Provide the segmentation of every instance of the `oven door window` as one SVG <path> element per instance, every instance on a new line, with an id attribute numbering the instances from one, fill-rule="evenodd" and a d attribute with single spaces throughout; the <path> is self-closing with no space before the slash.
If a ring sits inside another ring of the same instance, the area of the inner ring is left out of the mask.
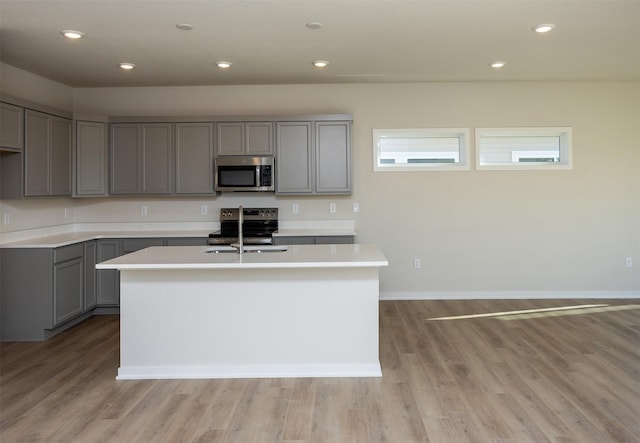
<path id="1" fill-rule="evenodd" d="M 224 187 L 257 187 L 256 178 L 256 166 L 225 166 L 219 168 L 218 181 L 218 185 Z"/>

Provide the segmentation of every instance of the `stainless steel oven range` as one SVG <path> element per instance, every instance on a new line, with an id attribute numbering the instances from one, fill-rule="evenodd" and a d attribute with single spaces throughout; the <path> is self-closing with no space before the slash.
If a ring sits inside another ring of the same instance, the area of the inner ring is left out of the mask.
<path id="1" fill-rule="evenodd" d="M 278 228 L 278 208 L 243 208 L 243 219 L 242 228 L 244 245 L 250 245 L 273 244 L 272 235 Z M 229 245 L 234 243 L 238 243 L 239 221 L 240 219 L 239 208 L 222 208 L 220 211 L 220 220 L 221 230 L 210 234 L 208 240 L 208 245 Z"/>

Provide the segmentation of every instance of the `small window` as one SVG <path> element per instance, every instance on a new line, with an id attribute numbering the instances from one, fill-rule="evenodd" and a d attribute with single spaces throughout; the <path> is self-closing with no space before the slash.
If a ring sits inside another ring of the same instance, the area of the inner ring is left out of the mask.
<path id="1" fill-rule="evenodd" d="M 476 129 L 476 165 L 478 170 L 515 169 L 571 169 L 571 128 L 563 127 L 550 127 L 548 128 L 482 128 Z"/>
<path id="2" fill-rule="evenodd" d="M 469 151 L 469 129 L 439 129 L 425 128 L 423 129 L 375 129 L 373 133 L 374 155 L 374 171 L 422 171 L 445 170 L 464 170 L 469 169 L 468 163 Z"/>

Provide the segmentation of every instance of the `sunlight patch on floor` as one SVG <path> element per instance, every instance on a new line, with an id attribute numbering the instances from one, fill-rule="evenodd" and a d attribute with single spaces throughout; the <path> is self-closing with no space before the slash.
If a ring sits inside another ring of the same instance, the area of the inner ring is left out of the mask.
<path id="1" fill-rule="evenodd" d="M 590 305 L 583 305 L 569 306 L 512 311 L 475 314 L 431 318 L 425 319 L 429 321 L 456 320 L 466 319 L 489 318 L 496 318 L 504 321 L 548 317 L 553 317 L 588 314 L 615 311 L 640 309 L 640 305 L 635 304 L 627 305 L 592 304 Z"/>

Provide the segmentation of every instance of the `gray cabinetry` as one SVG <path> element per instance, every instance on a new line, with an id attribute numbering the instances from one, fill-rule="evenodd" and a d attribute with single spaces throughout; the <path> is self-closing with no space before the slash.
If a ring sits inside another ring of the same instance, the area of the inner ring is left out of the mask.
<path id="1" fill-rule="evenodd" d="M 5 103 L 0 103 L 0 148 L 2 149 L 20 151 L 24 148 L 24 135 L 23 131 L 24 125 L 24 108 Z"/>
<path id="2" fill-rule="evenodd" d="M 82 243 L 54 249 L 53 280 L 53 322 L 52 326 L 58 326 L 73 317 L 84 312 L 84 287 L 83 283 L 84 267 L 83 259 L 84 253 L 83 245 Z"/>
<path id="3" fill-rule="evenodd" d="M 166 246 L 207 246 L 208 237 L 179 237 L 177 238 L 170 238 L 166 239 Z"/>
<path id="4" fill-rule="evenodd" d="M 111 146 L 110 153 L 111 173 L 110 188 L 111 194 L 171 194 L 173 190 L 173 157 L 172 124 L 156 123 L 152 124 L 111 124 Z"/>
<path id="5" fill-rule="evenodd" d="M 119 271 L 115 270 L 96 270 L 96 279 L 97 305 L 102 306 L 115 306 L 119 304 Z M 114 258 L 120 255 L 120 242 L 116 239 L 102 239 L 97 241 L 97 247 L 96 254 L 98 263 Z"/>
<path id="6" fill-rule="evenodd" d="M 96 279 L 97 271 L 95 268 L 97 261 L 97 241 L 91 240 L 84 243 L 84 304 L 85 310 L 93 309 L 97 304 L 97 290 Z"/>
<path id="7" fill-rule="evenodd" d="M 313 184 L 312 169 L 312 122 L 276 122 L 276 158 L 277 164 L 276 171 L 277 177 L 276 184 L 276 193 L 287 194 L 311 193 Z"/>
<path id="8" fill-rule="evenodd" d="M 176 194 L 214 194 L 213 171 L 214 147 L 214 128 L 213 123 L 176 123 L 175 157 L 176 183 L 175 190 Z"/>
<path id="9" fill-rule="evenodd" d="M 351 194 L 351 121 L 317 121 L 315 122 L 280 122 L 276 123 L 277 133 L 277 190 L 277 194 Z"/>
<path id="10" fill-rule="evenodd" d="M 285 237 L 275 236 L 273 239 L 275 245 L 289 245 L 312 244 L 354 244 L 354 236 L 350 235 L 339 235 L 337 236 L 289 236 Z"/>
<path id="11" fill-rule="evenodd" d="M 347 121 L 315 122 L 315 162 L 316 167 L 315 182 L 315 193 L 338 194 L 351 194 L 351 136 L 350 131 L 351 123 Z"/>
<path id="12" fill-rule="evenodd" d="M 27 110 L 25 114 L 25 127 L 24 192 L 25 196 L 62 196 L 71 194 L 71 124 L 70 120 L 31 110 Z"/>
<path id="13" fill-rule="evenodd" d="M 81 196 L 102 196 L 107 195 L 107 167 L 108 161 L 106 139 L 106 124 L 102 122 L 82 121 L 76 121 L 75 171 L 75 190 L 74 195 Z"/>
<path id="14" fill-rule="evenodd" d="M 56 248 L 10 248 L 0 249 L 0 259 L 2 263 L 0 270 L 0 332 L 2 341 L 25 340 L 43 340 L 54 334 L 56 330 L 66 327 L 85 312 L 84 295 L 84 252 L 83 243 Z"/>
<path id="15" fill-rule="evenodd" d="M 224 123 L 217 123 L 217 138 L 216 151 L 218 156 L 233 155 L 273 155 L 273 123 L 269 122 L 226 122 Z"/>

